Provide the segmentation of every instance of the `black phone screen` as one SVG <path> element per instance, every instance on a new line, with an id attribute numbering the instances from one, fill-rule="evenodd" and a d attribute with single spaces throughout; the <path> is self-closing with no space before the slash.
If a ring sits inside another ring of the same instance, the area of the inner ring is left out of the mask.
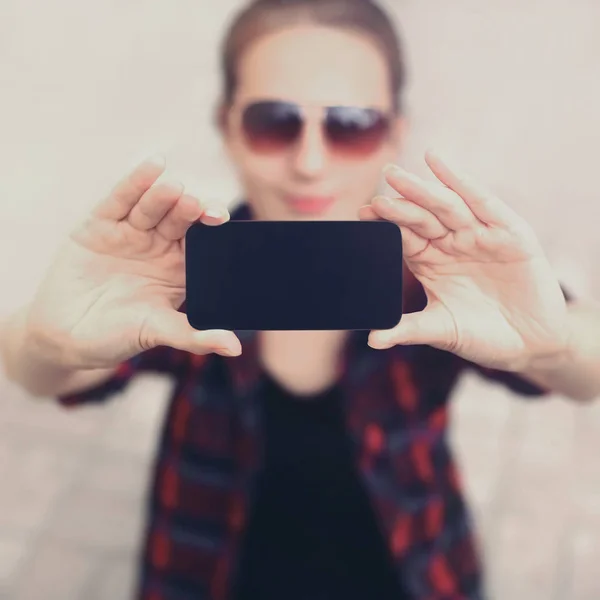
<path id="1" fill-rule="evenodd" d="M 216 329 L 265 331 L 270 330 L 358 330 L 387 329 L 399 324 L 402 312 L 402 241 L 400 229 L 393 223 L 382 221 L 231 221 L 221 226 L 209 226 L 199 223 L 192 225 L 186 235 L 186 310 L 189 323 L 198 330 Z"/>

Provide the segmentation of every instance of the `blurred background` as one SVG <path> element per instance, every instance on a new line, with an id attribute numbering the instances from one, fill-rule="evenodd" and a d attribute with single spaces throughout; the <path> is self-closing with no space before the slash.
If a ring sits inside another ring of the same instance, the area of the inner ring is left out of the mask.
<path id="1" fill-rule="evenodd" d="M 238 192 L 211 121 L 219 87 L 218 46 L 225 24 L 241 0 L 106 0 L 87 4 L 70 0 L 0 0 L 0 318 L 29 300 L 63 236 L 135 162 L 156 151 L 166 154 L 170 172 L 201 196 L 232 204 Z M 412 127 L 399 162 L 424 175 L 423 150 L 432 145 L 497 192 L 533 224 L 562 282 L 576 295 L 600 297 L 600 238 L 595 231 L 600 221 L 600 193 L 596 180 L 600 155 L 600 35 L 600 4 L 595 0 L 390 0 L 383 2 L 397 18 L 406 41 L 411 81 L 407 99 Z M 106 407 L 89 407 L 67 413 L 47 401 L 35 401 L 0 378 L 0 597 L 12 600 L 128 600 L 140 536 L 148 470 L 170 382 L 144 376 Z M 464 379 L 454 398 L 452 435 L 465 476 L 484 549 L 493 600 L 597 600 L 600 596 L 600 403 L 581 407 L 557 397 L 527 402 L 473 376 Z"/>

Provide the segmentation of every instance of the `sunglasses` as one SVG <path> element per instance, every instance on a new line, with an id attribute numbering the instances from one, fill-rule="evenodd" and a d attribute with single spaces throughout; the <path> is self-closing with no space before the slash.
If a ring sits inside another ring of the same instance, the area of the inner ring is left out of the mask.
<path id="1" fill-rule="evenodd" d="M 380 149 L 390 132 L 391 118 L 382 111 L 370 108 L 343 106 L 323 107 L 321 125 L 324 139 L 332 153 L 343 158 L 365 158 Z M 270 154 L 281 152 L 293 146 L 301 137 L 308 118 L 302 107 L 294 103 L 279 101 L 260 101 L 246 105 L 242 111 L 241 118 L 242 130 L 248 146 L 257 153 Z"/>

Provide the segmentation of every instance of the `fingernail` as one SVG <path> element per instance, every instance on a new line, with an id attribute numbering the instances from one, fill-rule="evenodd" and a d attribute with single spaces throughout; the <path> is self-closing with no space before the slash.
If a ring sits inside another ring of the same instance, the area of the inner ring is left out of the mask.
<path id="1" fill-rule="evenodd" d="M 372 343 L 378 348 L 383 349 L 390 347 L 393 343 L 393 339 L 391 335 L 387 335 L 382 333 L 372 339 Z"/>
<path id="2" fill-rule="evenodd" d="M 441 152 L 436 148 L 431 147 L 426 150 L 426 157 L 432 158 L 443 161 L 445 164 L 446 162 L 446 156 L 447 156 L 445 152 Z"/>
<path id="3" fill-rule="evenodd" d="M 402 168 L 397 165 L 391 163 L 387 163 L 384 168 L 383 171 L 385 175 L 397 175 L 395 176 L 403 175 L 405 172 Z"/>
<path id="4" fill-rule="evenodd" d="M 374 349 L 377 350 L 385 350 L 390 348 L 392 344 L 380 344 L 382 343 L 369 342 L 369 346 Z"/>
<path id="5" fill-rule="evenodd" d="M 155 166 L 163 168 L 165 166 L 166 162 L 166 161 L 165 157 L 161 154 L 156 154 L 148 158 L 148 162 Z"/>
<path id="6" fill-rule="evenodd" d="M 241 353 L 241 348 L 237 348 L 228 346 L 224 347 L 222 347 L 218 349 L 219 353 L 221 353 L 224 355 L 231 357 L 239 356 Z"/>
<path id="7" fill-rule="evenodd" d="M 390 207 L 394 206 L 394 200 L 388 196 L 380 195 L 376 197 L 375 196 L 374 200 L 388 207 Z"/>
<path id="8" fill-rule="evenodd" d="M 225 212 L 221 209 L 213 207 L 206 209 L 204 214 L 208 217 L 214 219 L 221 219 L 225 216 Z"/>
<path id="9" fill-rule="evenodd" d="M 223 353 L 227 356 L 230 357 L 237 357 L 241 355 L 241 350 L 235 350 L 235 351 L 231 349 L 225 349 Z"/>
<path id="10" fill-rule="evenodd" d="M 183 193 L 184 189 L 184 185 L 179 181 L 173 178 L 168 177 L 163 179 L 160 182 L 162 185 L 167 186 L 175 190 L 180 193 L 180 195 Z"/>

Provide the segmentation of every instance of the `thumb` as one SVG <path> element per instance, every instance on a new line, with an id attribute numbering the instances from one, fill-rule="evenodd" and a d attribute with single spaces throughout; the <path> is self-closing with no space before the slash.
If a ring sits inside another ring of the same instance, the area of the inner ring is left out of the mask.
<path id="1" fill-rule="evenodd" d="M 423 311 L 404 314 L 397 326 L 392 329 L 371 332 L 368 342 L 373 349 L 386 349 L 396 345 L 429 345 L 441 349 L 449 350 L 456 345 L 456 328 L 450 312 L 441 304 L 427 306 Z"/>
<path id="2" fill-rule="evenodd" d="M 140 336 L 144 347 L 149 348 L 162 345 L 200 355 L 208 354 L 213 352 L 225 356 L 238 356 L 241 352 L 241 343 L 232 331 L 220 330 L 198 331 L 189 324 L 186 315 L 173 309 L 161 308 L 152 312 L 145 321 Z"/>

